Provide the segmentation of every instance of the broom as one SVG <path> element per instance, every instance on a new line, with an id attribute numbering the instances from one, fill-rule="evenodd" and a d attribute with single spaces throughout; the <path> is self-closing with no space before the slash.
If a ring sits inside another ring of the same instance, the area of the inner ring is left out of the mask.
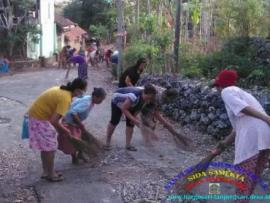
<path id="1" fill-rule="evenodd" d="M 220 142 L 215 149 L 211 150 L 211 153 L 209 154 L 204 158 L 197 164 L 195 165 L 197 166 L 201 165 L 202 166 L 206 166 L 201 168 L 203 169 L 198 169 L 197 173 L 198 172 L 206 171 L 208 169 L 209 165 L 209 164 L 206 163 L 210 163 L 215 157 L 219 155 L 225 150 L 227 146 L 224 144 Z"/>
<path id="2" fill-rule="evenodd" d="M 140 117 L 141 123 L 140 129 L 145 143 L 147 144 L 151 144 L 151 141 L 154 140 L 158 140 L 158 137 L 155 132 L 156 125 L 156 121 L 154 117 L 155 105 L 153 104 L 146 104 L 148 105 L 144 105 L 141 111 Z"/>
<path id="3" fill-rule="evenodd" d="M 146 144 L 150 144 L 151 146 L 151 143 L 154 139 L 155 141 L 158 140 L 158 136 L 156 134 L 153 129 L 147 126 L 142 124 L 140 128 L 142 136 L 143 136 L 143 139 Z"/>
<path id="4" fill-rule="evenodd" d="M 102 150 L 102 146 L 101 142 L 94 137 L 90 132 L 86 131 L 85 130 L 82 134 L 82 140 L 86 141 L 88 145 L 88 156 L 95 155 L 93 156 L 97 156 L 99 152 L 103 151 Z"/>
<path id="5" fill-rule="evenodd" d="M 68 137 L 68 138 L 70 142 L 77 151 L 80 151 L 88 153 L 88 143 L 86 141 L 82 140 L 72 137 Z"/>
<path id="6" fill-rule="evenodd" d="M 82 139 L 78 139 L 73 137 L 69 137 L 70 144 L 71 143 L 74 147 L 75 149 L 82 152 L 86 154 L 90 157 L 94 155 L 95 156 L 99 155 L 98 154 L 101 150 L 101 144 L 92 134 L 87 131 L 86 131 L 82 133 Z"/>
<path id="7" fill-rule="evenodd" d="M 209 165 L 210 162 L 217 156 L 224 151 L 226 147 L 223 144 L 219 143 L 217 147 L 213 150 L 212 149 L 210 154 L 209 154 L 195 165 L 192 168 L 194 169 L 192 173 L 193 174 L 204 172 L 208 169 Z M 187 179 L 183 179 L 185 180 L 180 184 L 179 180 L 178 182 L 176 182 L 175 186 L 176 190 L 181 189 L 183 188 L 185 190 L 187 189 L 182 187 L 184 187 L 186 185 L 187 181 Z"/>
<path id="8" fill-rule="evenodd" d="M 158 140 L 158 137 L 155 132 L 156 123 L 152 121 L 151 123 L 151 120 L 153 120 L 148 118 L 150 117 L 146 117 L 143 115 L 141 115 L 141 124 L 140 128 L 141 132 L 142 135 L 145 143 L 147 144 L 151 144 L 152 140 Z"/>

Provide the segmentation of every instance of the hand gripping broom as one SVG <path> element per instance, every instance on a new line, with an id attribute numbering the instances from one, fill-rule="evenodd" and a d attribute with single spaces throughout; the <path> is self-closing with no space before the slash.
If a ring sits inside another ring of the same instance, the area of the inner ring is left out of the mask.
<path id="1" fill-rule="evenodd" d="M 213 150 L 204 158 L 195 165 L 191 168 L 193 168 L 192 173 L 190 175 L 198 173 L 204 172 L 208 169 L 209 165 L 209 164 L 215 157 L 219 155 L 226 149 L 226 145 L 224 143 L 220 142 L 217 147 Z M 186 190 L 187 188 L 183 187 L 186 185 L 187 181 L 187 179 L 182 180 L 184 181 L 177 181 L 175 185 L 176 192 L 177 191 L 179 191 L 183 189 Z"/>
<path id="2" fill-rule="evenodd" d="M 82 132 L 82 139 L 78 139 L 73 137 L 69 137 L 69 140 L 74 147 L 75 148 L 79 151 L 80 151 L 86 154 L 90 157 L 93 156 L 97 156 L 98 154 L 101 150 L 101 144 L 90 132 L 86 131 L 84 132 Z"/>

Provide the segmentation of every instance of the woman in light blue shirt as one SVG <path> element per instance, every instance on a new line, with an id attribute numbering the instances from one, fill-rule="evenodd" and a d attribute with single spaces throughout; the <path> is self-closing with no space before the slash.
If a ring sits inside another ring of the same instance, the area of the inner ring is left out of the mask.
<path id="1" fill-rule="evenodd" d="M 84 124 L 81 122 L 83 121 L 87 118 L 91 110 L 95 105 L 96 104 L 100 104 L 105 99 L 106 95 L 106 93 L 103 88 L 94 88 L 93 93 L 92 91 L 92 96 L 88 95 L 78 98 L 75 99 L 72 103 L 68 112 L 65 116 L 64 120 L 63 121 L 63 125 L 71 132 L 72 136 L 78 139 L 81 139 L 82 133 L 86 131 Z M 78 162 L 78 158 L 83 158 L 80 152 L 76 150 L 72 144 L 70 142 L 67 136 L 62 134 L 58 135 L 58 140 L 59 144 L 58 149 L 62 151 L 66 154 L 70 154 L 72 157 L 72 163 L 77 164 Z"/>

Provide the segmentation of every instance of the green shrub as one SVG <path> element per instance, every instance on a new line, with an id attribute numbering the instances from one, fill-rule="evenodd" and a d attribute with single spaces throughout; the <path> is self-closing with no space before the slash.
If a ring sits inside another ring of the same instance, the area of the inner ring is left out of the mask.
<path id="1" fill-rule="evenodd" d="M 240 77 L 245 79 L 248 78 L 254 80 L 258 79 L 258 75 L 262 76 L 264 71 L 265 74 L 266 69 L 261 67 L 262 66 L 255 61 L 257 50 L 250 44 L 250 40 L 246 38 L 233 38 L 226 41 L 221 51 L 213 53 L 209 55 L 203 57 L 200 61 L 199 66 L 202 70 L 202 73 L 204 76 L 211 77 L 215 76 L 220 70 L 225 69 L 235 69 L 238 73 Z"/>
<path id="2" fill-rule="evenodd" d="M 155 46 L 160 47 L 158 48 L 164 52 L 169 48 L 171 43 L 172 34 L 169 30 L 165 30 L 162 32 L 157 32 L 153 33 L 152 38 L 152 42 Z"/>
<path id="3" fill-rule="evenodd" d="M 221 70 L 226 69 L 233 69 L 237 71 L 241 80 L 241 85 L 247 86 L 249 85 L 253 85 L 270 86 L 270 65 L 262 64 L 258 62 L 257 57 L 258 50 L 252 44 L 250 38 L 236 38 L 232 38 L 227 40 L 222 47 L 221 51 L 205 55 L 194 53 L 192 55 L 188 45 L 181 45 L 180 57 L 180 61 L 181 69 L 183 74 L 189 77 L 204 77 L 211 78 L 215 77 L 217 73 Z"/>
<path id="4" fill-rule="evenodd" d="M 159 55 L 159 51 L 158 47 L 144 43 L 145 42 L 137 41 L 139 42 L 132 44 L 134 45 L 130 45 L 126 51 L 125 49 L 124 56 L 124 66 L 127 67 L 134 65 L 139 58 L 144 57 L 148 59 L 148 65 L 147 70 L 150 72 L 155 71 L 156 67 L 157 66 L 155 66 L 158 60 Z"/>
<path id="5" fill-rule="evenodd" d="M 105 39 L 106 37 L 107 39 L 108 33 L 108 28 L 107 30 L 106 26 L 99 24 L 97 25 L 91 25 L 89 26 L 89 30 L 92 36 L 99 38 Z"/>
<path id="6" fill-rule="evenodd" d="M 183 70 L 183 75 L 184 75 L 190 78 L 200 78 L 198 77 L 202 76 L 202 71 L 199 67 L 195 66 L 192 66 Z"/>
<path id="7" fill-rule="evenodd" d="M 270 87 L 270 65 L 266 66 L 259 66 L 249 74 L 249 75 L 246 79 L 244 83 L 244 84 L 255 85 L 265 86 Z"/>

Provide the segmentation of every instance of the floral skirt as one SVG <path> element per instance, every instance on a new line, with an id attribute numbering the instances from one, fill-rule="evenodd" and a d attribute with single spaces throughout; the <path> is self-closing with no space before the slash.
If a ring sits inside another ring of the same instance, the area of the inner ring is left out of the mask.
<path id="1" fill-rule="evenodd" d="M 58 134 L 55 128 L 53 127 L 49 121 L 44 120 L 40 120 L 30 117 L 29 118 L 29 125 L 28 123 L 29 131 L 29 144 L 31 149 L 42 151 L 56 151 L 58 147 L 57 134 Z"/>

